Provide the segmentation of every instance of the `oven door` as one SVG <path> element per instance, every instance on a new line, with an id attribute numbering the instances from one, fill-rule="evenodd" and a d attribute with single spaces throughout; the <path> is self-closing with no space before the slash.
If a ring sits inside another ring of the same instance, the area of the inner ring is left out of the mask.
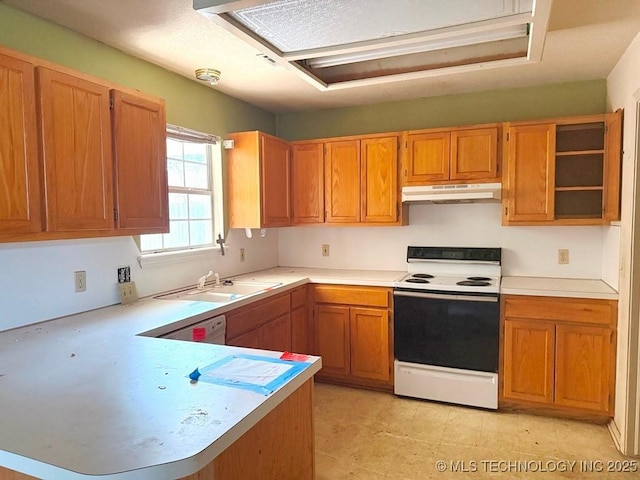
<path id="1" fill-rule="evenodd" d="M 486 372 L 498 372 L 499 324 L 499 306 L 498 295 L 439 293 L 401 289 L 394 289 L 394 343 L 396 359 L 405 362 Z"/>

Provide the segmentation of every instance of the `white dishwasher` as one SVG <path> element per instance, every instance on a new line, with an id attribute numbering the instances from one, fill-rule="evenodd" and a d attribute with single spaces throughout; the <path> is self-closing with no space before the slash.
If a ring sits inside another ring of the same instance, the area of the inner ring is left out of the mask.
<path id="1" fill-rule="evenodd" d="M 225 315 L 220 315 L 172 332 L 162 335 L 161 338 L 198 342 L 225 345 L 226 319 Z"/>

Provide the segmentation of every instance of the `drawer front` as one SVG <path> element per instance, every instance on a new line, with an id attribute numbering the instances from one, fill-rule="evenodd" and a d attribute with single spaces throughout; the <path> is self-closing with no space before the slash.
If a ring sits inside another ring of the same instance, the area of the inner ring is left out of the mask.
<path id="1" fill-rule="evenodd" d="M 389 305 L 390 289 L 379 287 L 364 287 L 344 286 L 320 285 L 314 287 L 314 299 L 315 303 L 328 303 L 380 307 L 387 308 Z"/>
<path id="2" fill-rule="evenodd" d="M 290 293 L 273 299 L 265 300 L 256 305 L 240 309 L 236 312 L 231 312 L 226 314 L 227 322 L 227 338 L 233 338 L 238 335 L 254 329 L 275 318 L 288 314 L 290 310 Z"/>
<path id="3" fill-rule="evenodd" d="M 292 310 L 306 305 L 307 301 L 307 287 L 305 286 L 294 290 L 291 293 L 291 306 Z"/>
<path id="4" fill-rule="evenodd" d="M 506 318 L 515 318 L 549 320 L 558 322 L 579 323 L 606 325 L 615 325 L 617 314 L 617 302 L 613 300 L 584 299 L 505 295 L 504 302 L 504 314 Z"/>

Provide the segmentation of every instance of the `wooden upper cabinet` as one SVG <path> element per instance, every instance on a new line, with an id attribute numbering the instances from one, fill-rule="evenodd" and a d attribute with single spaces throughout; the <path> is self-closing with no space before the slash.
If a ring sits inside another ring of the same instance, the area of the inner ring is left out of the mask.
<path id="1" fill-rule="evenodd" d="M 361 140 L 361 163 L 362 177 L 361 184 L 362 188 L 361 197 L 361 221 L 366 222 L 397 222 L 399 213 L 398 204 L 398 180 L 397 176 L 398 166 L 398 136 L 366 139 Z"/>
<path id="2" fill-rule="evenodd" d="M 280 139 L 262 134 L 261 139 L 261 187 L 262 191 L 261 198 L 262 223 L 264 227 L 272 227 L 287 226 L 291 224 L 290 165 L 290 151 L 288 143 Z"/>
<path id="3" fill-rule="evenodd" d="M 167 174 L 166 163 L 166 130 L 165 107 L 163 102 L 153 101 L 119 91 L 115 89 L 112 93 L 115 172 L 116 228 L 143 233 L 161 233 L 169 231 Z"/>
<path id="4" fill-rule="evenodd" d="M 498 166 L 498 126 L 489 128 L 453 130 L 451 134 L 451 162 L 450 179 L 455 180 L 478 180 L 495 178 L 499 177 Z"/>
<path id="5" fill-rule="evenodd" d="M 503 225 L 533 225 L 538 224 L 561 225 L 598 225 L 619 219 L 620 206 L 621 142 L 622 111 L 607 114 L 552 119 L 544 122 L 526 122 L 508 125 L 506 173 L 503 179 Z"/>
<path id="6" fill-rule="evenodd" d="M 405 174 L 405 184 L 410 185 L 419 185 L 437 182 L 449 179 L 450 155 L 450 147 L 451 137 L 449 132 L 444 132 L 440 131 L 431 133 L 409 133 L 408 138 L 408 147 L 407 164 Z"/>
<path id="7" fill-rule="evenodd" d="M 554 164 L 555 138 L 553 125 L 542 124 L 538 125 L 513 126 L 508 128 L 508 161 L 507 176 L 503 193 L 506 202 L 505 215 L 509 221 L 521 221 L 532 222 L 553 220 L 554 198 L 552 186 L 554 182 Z"/>
<path id="8" fill-rule="evenodd" d="M 360 140 L 347 140 L 342 141 L 329 142 L 325 143 L 325 205 L 326 213 L 325 217 L 327 223 L 360 223 L 361 174 L 360 161 Z"/>
<path id="9" fill-rule="evenodd" d="M 293 144 L 291 148 L 292 155 L 291 160 L 292 214 L 292 222 L 296 224 L 323 223 L 324 219 L 324 145 L 321 141 L 317 143 L 309 143 Z"/>
<path id="10" fill-rule="evenodd" d="M 37 67 L 41 117 L 42 149 L 45 179 L 47 231 L 68 232 L 87 230 L 112 230 L 114 225 L 111 126 L 109 99 L 109 88 L 75 76 L 47 68 Z"/>
<path id="11" fill-rule="evenodd" d="M 615 221 L 620 220 L 621 196 L 621 180 L 622 148 L 622 127 L 623 115 L 621 110 L 606 115 L 606 133 L 604 149 L 604 176 L 603 181 L 604 187 L 604 206 L 603 218 L 607 221 Z"/>
<path id="12" fill-rule="evenodd" d="M 227 151 L 230 227 L 235 228 L 259 228 L 287 226 L 291 224 L 290 163 L 289 143 L 259 131 L 231 133 L 227 138 L 235 141 L 234 148 Z"/>
<path id="13" fill-rule="evenodd" d="M 467 127 L 452 129 L 440 129 L 409 131 L 406 135 L 407 154 L 403 171 L 403 185 L 420 185 L 483 182 L 492 182 L 499 181 L 500 176 L 498 155 L 501 129 L 498 125 L 492 124 L 471 128 Z"/>
<path id="14" fill-rule="evenodd" d="M 20 234 L 38 232 L 42 230 L 41 175 L 39 168 L 38 151 L 35 88 L 35 68 L 33 64 L 0 54 L 0 133 L 0 186 L 0 234 Z"/>

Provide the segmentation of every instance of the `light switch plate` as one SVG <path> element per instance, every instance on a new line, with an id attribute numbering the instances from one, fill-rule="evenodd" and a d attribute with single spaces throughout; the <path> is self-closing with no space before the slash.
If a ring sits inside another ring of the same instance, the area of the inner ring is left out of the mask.
<path id="1" fill-rule="evenodd" d="M 135 282 L 126 282 L 124 283 L 119 283 L 118 285 L 120 296 L 120 300 L 123 305 L 134 303 L 138 300 L 138 296 L 135 284 Z"/>

